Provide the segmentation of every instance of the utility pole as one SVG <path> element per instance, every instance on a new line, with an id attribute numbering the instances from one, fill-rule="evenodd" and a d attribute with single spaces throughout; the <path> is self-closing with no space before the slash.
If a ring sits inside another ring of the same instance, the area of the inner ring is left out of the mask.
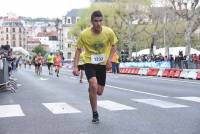
<path id="1" fill-rule="evenodd" d="M 166 6 L 166 1 L 164 1 L 164 29 L 163 34 L 164 44 L 165 52 L 165 56 L 169 57 L 169 44 L 166 44 L 166 29 L 167 17 L 167 13 L 166 9 L 167 11 Z"/>

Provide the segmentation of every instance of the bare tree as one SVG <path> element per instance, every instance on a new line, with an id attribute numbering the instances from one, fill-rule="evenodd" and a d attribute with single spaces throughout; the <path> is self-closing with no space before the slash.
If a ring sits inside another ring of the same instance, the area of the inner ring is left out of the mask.
<path id="1" fill-rule="evenodd" d="M 148 7 L 148 6 L 140 4 L 135 1 L 129 1 L 123 2 L 125 1 L 116 0 L 116 1 L 118 4 L 118 9 L 116 9 L 116 14 L 119 16 L 114 18 L 115 26 L 117 26 L 118 30 L 116 30 L 119 36 L 117 37 L 119 38 L 123 41 L 127 41 L 125 42 L 120 42 L 126 44 L 127 48 L 128 46 L 129 55 L 131 56 L 133 49 L 133 48 L 137 49 L 135 36 L 140 33 L 145 31 L 146 25 L 147 25 L 147 21 L 145 21 L 145 19 L 147 20 L 148 18 L 148 13 L 146 12 L 149 12 Z M 119 18 L 121 19 L 116 19 Z"/>
<path id="2" fill-rule="evenodd" d="M 168 0 L 172 5 L 174 12 L 181 18 L 185 19 L 187 23 L 185 33 L 185 42 L 186 46 L 185 53 L 186 55 L 190 55 L 191 48 L 192 42 L 191 37 L 192 39 L 192 34 L 200 25 L 200 7 L 198 6 L 199 2 L 199 0 Z"/>

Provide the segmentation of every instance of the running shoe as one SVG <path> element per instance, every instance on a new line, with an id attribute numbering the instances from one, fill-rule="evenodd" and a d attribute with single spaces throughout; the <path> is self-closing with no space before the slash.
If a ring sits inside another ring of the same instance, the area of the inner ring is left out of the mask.
<path id="1" fill-rule="evenodd" d="M 99 123 L 99 117 L 98 112 L 93 112 L 93 116 L 92 123 L 97 124 Z"/>

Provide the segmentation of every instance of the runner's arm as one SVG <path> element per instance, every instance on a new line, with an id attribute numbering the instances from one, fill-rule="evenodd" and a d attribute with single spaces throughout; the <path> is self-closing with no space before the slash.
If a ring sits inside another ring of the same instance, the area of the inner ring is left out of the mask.
<path id="1" fill-rule="evenodd" d="M 113 44 L 110 50 L 110 52 L 107 62 L 106 67 L 108 70 L 112 67 L 111 62 L 113 56 L 116 51 L 116 46 L 114 45 Z"/>
<path id="2" fill-rule="evenodd" d="M 80 57 L 81 51 L 82 51 L 81 48 L 77 48 L 75 53 L 74 62 L 74 68 L 77 68 Z"/>
<path id="3" fill-rule="evenodd" d="M 108 62 L 111 62 L 113 56 L 116 51 L 116 46 L 114 45 L 112 45 L 110 52 L 109 59 L 108 57 Z"/>

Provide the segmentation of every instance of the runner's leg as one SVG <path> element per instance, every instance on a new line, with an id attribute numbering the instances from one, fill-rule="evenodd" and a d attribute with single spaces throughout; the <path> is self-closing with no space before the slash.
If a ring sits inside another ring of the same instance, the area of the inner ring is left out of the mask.
<path id="1" fill-rule="evenodd" d="M 89 81 L 89 96 L 91 107 L 93 112 L 96 112 L 97 110 L 97 87 L 98 89 L 97 81 L 96 77 L 92 77 Z"/>

